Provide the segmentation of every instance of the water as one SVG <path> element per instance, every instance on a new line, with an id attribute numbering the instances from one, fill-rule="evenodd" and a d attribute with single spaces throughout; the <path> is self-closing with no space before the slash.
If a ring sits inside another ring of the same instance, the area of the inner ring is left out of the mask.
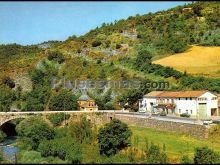
<path id="1" fill-rule="evenodd" d="M 5 141 L 4 139 L 4 142 L 1 142 L 0 145 L 0 150 L 3 154 L 3 158 L 9 161 L 14 162 L 15 162 L 15 153 L 16 155 L 19 151 L 19 148 L 18 148 L 12 145 L 16 143 L 16 136 L 11 136 L 13 137 L 7 137 Z"/>

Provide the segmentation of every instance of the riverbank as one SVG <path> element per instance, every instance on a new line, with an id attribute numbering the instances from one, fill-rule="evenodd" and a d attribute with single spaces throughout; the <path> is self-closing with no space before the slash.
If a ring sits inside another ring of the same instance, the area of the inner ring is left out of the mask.
<path id="1" fill-rule="evenodd" d="M 9 136 L 11 137 L 7 137 L 4 141 L 0 143 L 0 150 L 2 154 L 3 160 L 8 162 L 9 163 L 16 163 L 17 161 L 17 154 L 18 154 L 20 150 L 16 145 L 16 141 L 17 137 L 15 136 Z"/>

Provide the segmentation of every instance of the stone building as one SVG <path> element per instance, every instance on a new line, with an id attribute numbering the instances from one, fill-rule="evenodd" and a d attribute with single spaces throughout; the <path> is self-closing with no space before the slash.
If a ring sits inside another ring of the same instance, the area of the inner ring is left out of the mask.
<path id="1" fill-rule="evenodd" d="M 83 93 L 79 98 L 78 101 L 80 109 L 80 111 L 98 111 L 98 107 L 95 103 L 95 100 L 91 98 L 84 92 Z"/>

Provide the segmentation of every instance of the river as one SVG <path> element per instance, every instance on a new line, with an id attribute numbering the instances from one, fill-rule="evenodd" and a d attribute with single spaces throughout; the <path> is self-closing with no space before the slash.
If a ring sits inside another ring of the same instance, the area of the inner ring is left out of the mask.
<path id="1" fill-rule="evenodd" d="M 18 148 L 15 146 L 14 145 L 16 142 L 16 136 L 9 136 L 11 137 L 7 137 L 4 141 L 0 143 L 0 150 L 3 154 L 3 158 L 6 160 L 10 161 L 11 162 L 15 162 L 16 157 L 15 155 L 19 152 L 19 148 Z"/>

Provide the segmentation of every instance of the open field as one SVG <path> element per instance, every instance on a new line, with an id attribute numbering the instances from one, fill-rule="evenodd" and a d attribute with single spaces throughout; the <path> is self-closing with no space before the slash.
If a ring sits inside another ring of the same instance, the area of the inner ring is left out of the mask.
<path id="1" fill-rule="evenodd" d="M 202 75 L 208 77 L 220 77 L 220 47 L 208 47 L 196 46 L 192 46 L 190 49 L 183 53 L 180 53 L 173 55 L 154 61 L 153 63 L 172 67 L 182 72 L 187 71 L 185 72 L 190 73 L 194 75 Z"/>
<path id="2" fill-rule="evenodd" d="M 145 138 L 147 138 L 149 142 L 149 143 L 154 142 L 154 144 L 156 144 L 160 146 L 161 150 L 162 150 L 164 143 L 166 147 L 166 152 L 170 160 L 170 162 L 174 163 L 178 163 L 181 155 L 186 154 L 190 156 L 193 160 L 194 152 L 195 148 L 198 147 L 207 146 L 217 152 L 220 152 L 220 142 L 215 142 L 217 141 L 216 139 L 214 143 L 212 139 L 206 140 L 198 140 L 194 138 L 184 135 L 181 134 L 168 132 L 155 130 L 154 129 L 131 126 L 130 127 L 133 133 L 132 138 L 136 136 L 140 137 L 139 138 L 139 142 L 138 147 L 141 151 L 145 144 Z"/>

